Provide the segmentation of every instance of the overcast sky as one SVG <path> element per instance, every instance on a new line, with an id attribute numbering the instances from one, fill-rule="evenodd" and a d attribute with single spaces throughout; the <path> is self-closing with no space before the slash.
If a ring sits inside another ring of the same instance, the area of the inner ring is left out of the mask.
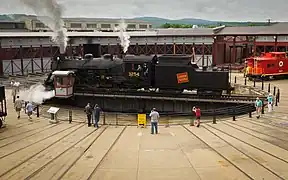
<path id="1" fill-rule="evenodd" d="M 64 16 L 69 17 L 113 17 L 111 18 L 120 17 L 126 18 L 144 16 L 153 16 L 173 19 L 186 18 L 198 18 L 210 20 L 241 21 L 264 21 L 268 18 L 270 18 L 274 21 L 288 21 L 288 0 L 212 0 L 57 0 L 65 7 L 64 12 Z M 33 12 L 26 8 L 16 0 L 0 0 L 0 14 L 11 13 L 22 13 L 33 14 Z"/>

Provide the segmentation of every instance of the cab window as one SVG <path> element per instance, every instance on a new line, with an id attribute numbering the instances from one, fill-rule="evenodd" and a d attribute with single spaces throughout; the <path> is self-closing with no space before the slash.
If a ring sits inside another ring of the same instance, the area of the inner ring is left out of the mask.
<path id="1" fill-rule="evenodd" d="M 61 77 L 56 77 L 56 82 L 57 86 L 61 86 L 63 83 L 63 78 Z"/>

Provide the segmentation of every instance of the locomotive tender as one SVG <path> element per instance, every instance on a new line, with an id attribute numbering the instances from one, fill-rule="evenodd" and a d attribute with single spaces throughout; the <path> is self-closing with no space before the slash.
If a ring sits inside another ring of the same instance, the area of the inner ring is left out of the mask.
<path id="1" fill-rule="evenodd" d="M 211 94 L 221 95 L 224 89 L 228 94 L 232 89 L 229 80 L 229 72 L 227 71 L 215 69 L 199 68 L 195 63 L 191 62 L 192 56 L 184 55 L 138 56 L 127 55 L 123 58 L 119 58 L 109 54 L 104 55 L 99 58 L 93 58 L 93 54 L 87 54 L 82 58 L 65 58 L 64 56 L 56 57 L 51 64 L 52 73 L 50 73 L 44 84 L 47 88 L 55 90 L 55 97 L 67 98 L 72 97 L 74 93 L 95 93 L 101 89 L 110 90 L 122 90 L 143 89 L 147 90 L 156 89 L 163 91 L 183 92 L 183 90 L 197 90 L 197 94 Z"/>

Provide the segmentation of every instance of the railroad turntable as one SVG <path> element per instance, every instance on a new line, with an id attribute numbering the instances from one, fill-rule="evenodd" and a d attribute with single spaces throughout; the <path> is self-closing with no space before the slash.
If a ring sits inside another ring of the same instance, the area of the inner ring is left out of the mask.
<path id="1" fill-rule="evenodd" d="M 139 56 L 127 55 L 121 58 L 116 57 L 112 55 L 105 55 L 99 58 L 93 58 L 93 54 L 88 54 L 83 57 L 85 58 L 73 57 L 68 58 L 64 56 L 55 57 L 52 63 L 52 71 L 45 81 L 46 90 L 55 90 L 55 98 L 46 102 L 46 104 L 53 103 L 53 104 L 72 105 L 76 107 L 84 107 L 88 102 L 100 105 L 104 111 L 109 112 L 138 113 L 149 113 L 152 107 L 156 107 L 161 113 L 172 114 L 185 114 L 190 113 L 193 106 L 198 105 L 204 110 L 210 110 L 220 108 L 231 107 L 229 111 L 239 112 L 236 107 L 244 107 L 243 114 L 254 110 L 254 101 L 258 95 L 234 94 L 234 88 L 229 77 L 230 72 L 229 70 L 206 67 L 199 68 L 192 60 L 194 56 L 183 55 Z M 259 96 L 264 100 L 266 97 Z"/>

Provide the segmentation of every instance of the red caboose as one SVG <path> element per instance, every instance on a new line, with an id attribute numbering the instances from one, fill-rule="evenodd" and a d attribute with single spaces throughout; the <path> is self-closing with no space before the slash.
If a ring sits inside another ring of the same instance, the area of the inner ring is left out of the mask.
<path id="1" fill-rule="evenodd" d="M 250 57 L 246 59 L 246 69 L 245 73 L 247 77 L 251 78 L 272 79 L 276 76 L 279 76 L 288 75 L 288 58 L 286 53 L 284 52 L 266 52 L 268 53 L 263 53 L 259 56 L 255 57 Z"/>

